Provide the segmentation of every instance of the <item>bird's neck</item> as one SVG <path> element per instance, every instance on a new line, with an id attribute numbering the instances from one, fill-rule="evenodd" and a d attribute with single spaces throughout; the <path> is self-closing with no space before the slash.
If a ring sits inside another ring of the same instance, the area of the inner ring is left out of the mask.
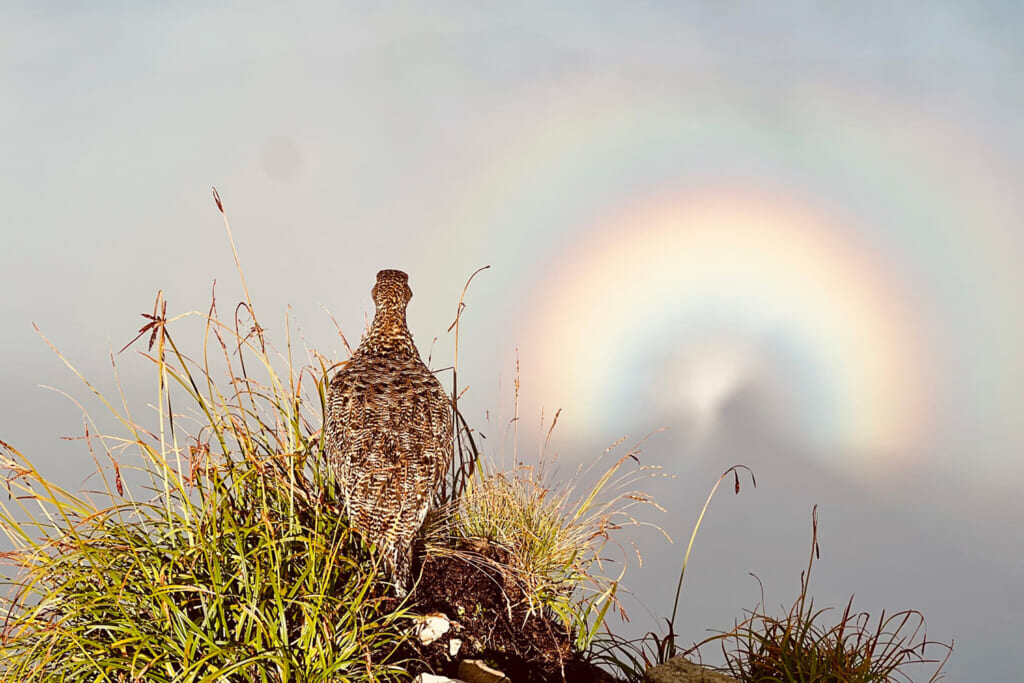
<path id="1" fill-rule="evenodd" d="M 412 337 L 407 325 L 405 313 L 404 311 L 377 311 L 368 333 L 360 344 L 359 351 L 369 355 L 418 355 Z"/>

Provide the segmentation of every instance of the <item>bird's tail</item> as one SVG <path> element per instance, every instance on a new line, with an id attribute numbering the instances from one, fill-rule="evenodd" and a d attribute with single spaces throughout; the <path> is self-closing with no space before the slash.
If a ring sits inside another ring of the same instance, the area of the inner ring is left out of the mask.
<path id="1" fill-rule="evenodd" d="M 395 586 L 396 597 L 403 598 L 407 595 L 412 582 L 412 549 L 411 545 L 399 544 L 392 551 L 389 558 L 392 569 L 392 579 Z"/>

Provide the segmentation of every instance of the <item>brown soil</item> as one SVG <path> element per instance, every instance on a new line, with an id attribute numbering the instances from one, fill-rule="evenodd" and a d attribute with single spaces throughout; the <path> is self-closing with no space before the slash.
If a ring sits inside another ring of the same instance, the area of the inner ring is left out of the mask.
<path id="1" fill-rule="evenodd" d="M 427 556 L 424 560 L 421 578 L 411 599 L 415 612 L 423 615 L 438 612 L 447 616 L 452 623 L 451 629 L 439 640 L 427 646 L 413 640 L 401 654 L 414 660 L 408 667 L 411 673 L 429 672 L 456 677 L 459 660 L 473 658 L 482 659 L 502 671 L 515 683 L 614 683 L 615 679 L 600 669 L 583 661 L 572 650 L 572 636 L 559 620 L 537 608 L 530 609 L 518 580 L 497 568 L 502 559 L 500 549 L 490 548 L 491 562 L 481 555 Z M 463 642 L 456 658 L 449 657 L 449 643 L 455 637 Z"/>

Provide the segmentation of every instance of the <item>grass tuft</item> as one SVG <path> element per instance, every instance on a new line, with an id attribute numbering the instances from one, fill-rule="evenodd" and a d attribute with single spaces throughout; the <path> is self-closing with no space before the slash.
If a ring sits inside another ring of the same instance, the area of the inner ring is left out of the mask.
<path id="1" fill-rule="evenodd" d="M 615 543 L 614 533 L 625 526 L 647 524 L 634 518 L 632 508 L 643 505 L 661 509 L 649 496 L 634 487 L 641 480 L 661 473 L 658 467 L 640 464 L 638 447 L 610 462 L 592 483 L 585 483 L 597 463 L 577 469 L 573 476 L 558 482 L 548 471 L 543 461 L 533 466 L 521 465 L 505 473 L 483 462 L 469 482 L 463 495 L 437 511 L 428 536 L 427 552 L 440 555 L 459 555 L 472 561 L 488 563 L 519 583 L 532 608 L 554 613 L 574 636 L 576 650 L 583 651 L 589 647 L 610 608 L 619 608 L 616 595 L 626 570 L 628 553 L 620 553 L 623 561 L 617 575 L 606 576 L 608 543 Z M 605 462 L 619 441 L 598 462 Z"/>
<path id="2" fill-rule="evenodd" d="M 122 395 L 121 410 L 93 390 L 124 428 L 124 434 L 98 436 L 94 421 L 87 419 L 85 440 L 96 459 L 101 490 L 77 495 L 54 484 L 15 448 L 4 443 L 0 463 L 10 501 L 0 501 L 0 527 L 14 548 L 1 558 L 9 570 L 0 643 L 1 680 L 266 681 L 373 680 L 399 669 L 387 661 L 403 637 L 399 624 L 405 610 L 380 595 L 378 570 L 326 492 L 329 482 L 318 455 L 317 435 L 326 361 L 312 353 L 308 365 L 295 368 L 290 353 L 274 353 L 254 317 L 238 314 L 232 326 L 219 319 L 214 301 L 208 314 L 191 313 L 169 320 L 161 294 L 134 343 L 146 338 L 144 352 L 157 378 L 157 425 L 143 425 L 132 416 Z M 198 316 L 206 330 L 198 361 L 184 354 L 171 334 L 171 327 Z M 222 392 L 216 377 L 227 376 L 227 390 Z M 172 410 L 171 405 L 189 405 L 187 414 Z"/>
<path id="3" fill-rule="evenodd" d="M 728 673 L 744 683 L 756 683 L 770 681 L 793 681 L 801 683 L 883 683 L 893 681 L 911 681 L 907 669 L 914 666 L 937 665 L 928 681 L 933 682 L 943 679 L 942 670 L 952 652 L 953 646 L 928 640 L 923 616 L 917 610 L 904 610 L 887 616 L 884 611 L 875 619 L 865 612 L 853 612 L 852 596 L 834 623 L 825 620 L 830 609 L 815 609 L 813 599 L 808 596 L 810 577 L 814 562 L 819 556 L 817 505 L 812 512 L 812 548 L 806 571 L 801 573 L 800 594 L 790 609 L 781 617 L 770 617 L 764 610 L 763 585 L 761 603 L 730 631 L 707 639 L 697 647 L 716 641 L 720 643 Z M 926 657 L 927 648 L 944 650 L 944 656 L 940 659 Z"/>
<path id="4" fill-rule="evenodd" d="M 84 441 L 96 464 L 98 490 L 75 494 L 59 486 L 12 446 L 0 441 L 0 467 L 8 500 L 0 499 L 0 528 L 12 548 L 3 554 L 0 643 L 0 681 L 385 681 L 403 673 L 395 653 L 405 638 L 407 607 L 384 596 L 384 580 L 372 555 L 347 526 L 318 449 L 330 361 L 308 349 L 301 365 L 294 358 L 289 324 L 282 352 L 273 346 L 259 323 L 239 266 L 245 296 L 226 321 L 218 312 L 214 295 L 207 313 L 189 312 L 170 318 L 161 292 L 136 337 L 123 350 L 138 344 L 156 382 L 155 410 L 144 419 L 135 416 L 123 391 L 116 401 L 109 400 L 52 347 L 120 427 L 115 434 L 103 434 L 87 412 Z M 187 350 L 177 344 L 178 330 L 199 323 L 198 348 Z M 238 255 L 224 217 L 233 254 Z"/>

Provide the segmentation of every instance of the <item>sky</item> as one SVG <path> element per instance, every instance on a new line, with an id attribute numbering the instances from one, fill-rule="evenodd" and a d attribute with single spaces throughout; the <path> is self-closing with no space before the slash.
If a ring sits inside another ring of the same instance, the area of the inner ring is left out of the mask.
<path id="1" fill-rule="evenodd" d="M 369 291 L 380 268 L 401 268 L 411 275 L 410 327 L 435 369 L 453 365 L 454 341 L 448 329 L 467 278 L 485 264 L 466 294 L 458 358 L 464 410 L 495 458 L 535 457 L 556 409 L 562 409 L 549 448 L 565 471 L 591 463 L 623 435 L 623 449 L 649 435 L 640 458 L 673 476 L 646 482 L 667 511 L 649 516 L 676 540 L 673 546 L 649 531 L 633 532 L 644 556 L 628 568 L 629 635 L 657 628 L 670 609 L 681 556 L 707 492 L 727 466 L 746 464 L 759 485 L 714 498 L 687 569 L 676 630 L 685 644 L 727 628 L 759 599 L 758 575 L 772 609 L 795 599 L 810 544 L 811 508 L 818 504 L 820 553 L 811 586 L 817 605 L 892 611 L 918 608 L 928 620 L 928 637 L 956 644 L 947 680 L 1013 680 L 1024 605 L 1023 503 L 1024 295 L 1018 265 L 1023 255 L 1024 50 L 1017 35 L 1024 13 L 1016 3 L 747 2 L 377 3 L 57 3 L 0 4 L 0 349 L 0 436 L 70 486 L 80 486 L 92 466 L 81 442 L 82 413 L 61 391 L 89 405 L 87 393 L 36 332 L 33 324 L 102 390 L 115 390 L 110 355 L 130 340 L 161 290 L 171 311 L 205 310 L 215 280 L 219 302 L 241 298 L 232 252 L 209 188 L 222 194 L 248 285 L 265 327 L 283 343 L 287 314 L 308 345 L 343 359 L 334 321 L 353 343 L 373 311 Z M 145 363 L 128 352 L 117 358 L 126 395 L 141 406 L 155 397 Z M 516 409 L 520 418 L 514 443 L 505 436 Z"/>

